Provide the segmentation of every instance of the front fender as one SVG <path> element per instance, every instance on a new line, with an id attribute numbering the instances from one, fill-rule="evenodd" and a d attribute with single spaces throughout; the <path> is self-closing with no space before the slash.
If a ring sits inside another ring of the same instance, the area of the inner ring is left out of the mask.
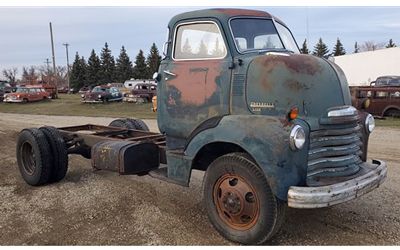
<path id="1" fill-rule="evenodd" d="M 283 200 L 287 200 L 287 192 L 290 186 L 300 186 L 305 184 L 306 175 L 308 139 L 302 150 L 294 152 L 289 148 L 289 134 L 292 127 L 296 124 L 300 124 L 305 129 L 307 138 L 309 133 L 308 127 L 306 123 L 300 120 L 290 123 L 286 119 L 282 120 L 276 117 L 257 115 L 230 115 L 222 118 L 218 126 L 201 132 L 192 139 L 186 148 L 185 155 L 193 159 L 202 147 L 210 143 L 217 142 L 224 142 L 236 144 L 249 153 L 264 172 L 271 188 L 274 194 L 279 198 Z"/>

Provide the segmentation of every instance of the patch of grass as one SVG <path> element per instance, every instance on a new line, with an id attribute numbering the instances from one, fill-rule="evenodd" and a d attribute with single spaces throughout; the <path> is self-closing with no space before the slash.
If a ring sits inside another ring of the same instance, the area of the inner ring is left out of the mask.
<path id="1" fill-rule="evenodd" d="M 383 127 L 391 127 L 400 128 L 400 118 L 388 118 L 384 119 L 376 119 L 375 118 L 376 126 Z"/>
<path id="2" fill-rule="evenodd" d="M 122 102 L 103 104 L 88 104 L 80 102 L 80 95 L 76 94 L 71 95 L 65 94 L 59 94 L 59 99 L 48 101 L 34 102 L 25 104 L 15 103 L 0 103 L 0 112 L 9 113 L 31 114 L 50 115 L 62 115 L 85 116 L 117 117 L 134 117 L 144 119 L 155 119 L 157 114 L 151 111 L 152 103 L 140 104 Z"/>

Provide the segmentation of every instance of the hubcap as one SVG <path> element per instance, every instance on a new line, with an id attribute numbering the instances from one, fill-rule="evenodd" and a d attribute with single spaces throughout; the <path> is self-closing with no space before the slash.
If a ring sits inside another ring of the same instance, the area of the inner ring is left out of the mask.
<path id="1" fill-rule="evenodd" d="M 21 155 L 23 168 L 27 175 L 33 175 L 34 172 L 36 168 L 36 157 L 33 148 L 31 144 L 25 141 L 21 147 Z"/>
<path id="2" fill-rule="evenodd" d="M 220 177 L 215 184 L 213 191 L 213 195 L 214 203 L 216 206 L 219 217 L 229 226 L 237 230 L 248 230 L 256 224 L 259 216 L 260 206 L 258 198 L 254 188 L 243 178 L 241 176 L 234 174 L 227 174 Z"/>

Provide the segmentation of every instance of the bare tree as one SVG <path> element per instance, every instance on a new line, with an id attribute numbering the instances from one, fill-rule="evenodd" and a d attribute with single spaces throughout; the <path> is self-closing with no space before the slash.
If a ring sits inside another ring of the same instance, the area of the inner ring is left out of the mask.
<path id="1" fill-rule="evenodd" d="M 386 43 L 377 43 L 373 41 L 365 41 L 360 47 L 360 51 L 373 51 L 378 50 L 384 48 L 385 44 Z"/>
<path id="2" fill-rule="evenodd" d="M 5 69 L 2 71 L 4 78 L 5 76 L 7 80 L 11 83 L 15 83 L 16 81 L 16 77 L 18 70 L 16 67 L 14 67 L 10 69 Z"/>
<path id="3" fill-rule="evenodd" d="M 30 66 L 29 68 L 24 66 L 22 69 L 22 83 L 29 84 L 36 84 L 38 81 L 39 76 L 36 71 L 36 67 L 34 66 Z"/>

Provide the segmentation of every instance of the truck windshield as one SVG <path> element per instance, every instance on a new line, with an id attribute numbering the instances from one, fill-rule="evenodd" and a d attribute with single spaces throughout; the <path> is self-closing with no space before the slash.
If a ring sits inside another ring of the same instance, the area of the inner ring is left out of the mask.
<path id="1" fill-rule="evenodd" d="M 230 23 L 236 46 L 240 52 L 245 52 L 257 50 L 289 50 L 299 54 L 299 51 L 292 35 L 288 29 L 277 22 L 277 27 L 275 27 L 274 22 L 270 19 L 244 18 L 237 18 L 230 21 Z"/>

